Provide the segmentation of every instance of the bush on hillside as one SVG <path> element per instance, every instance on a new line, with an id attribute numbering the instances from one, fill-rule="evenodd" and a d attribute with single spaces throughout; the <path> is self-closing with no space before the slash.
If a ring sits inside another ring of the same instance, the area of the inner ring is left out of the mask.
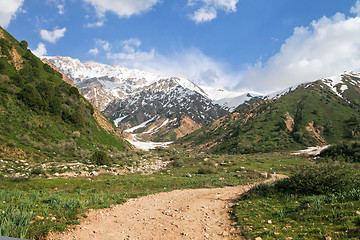
<path id="1" fill-rule="evenodd" d="M 23 101 L 23 102 L 34 110 L 39 110 L 43 109 L 45 105 L 44 102 L 36 88 L 30 85 L 26 85 L 20 92 L 18 95 L 18 98 Z"/>
<path id="2" fill-rule="evenodd" d="M 360 142 L 353 142 L 349 143 L 343 143 L 335 145 L 333 145 L 328 148 L 323 150 L 320 154 L 321 157 L 330 158 L 336 160 L 344 160 L 348 162 L 360 162 Z"/>
<path id="3" fill-rule="evenodd" d="M 91 157 L 91 160 L 93 164 L 101 166 L 101 165 L 105 165 L 110 166 L 111 164 L 111 162 L 106 153 L 102 151 L 98 150 L 96 150 Z"/>
<path id="4" fill-rule="evenodd" d="M 291 176 L 287 179 L 280 181 L 275 184 L 275 189 L 285 193 L 294 194 L 314 195 L 321 194 L 336 193 L 345 191 L 349 189 L 354 185 L 354 181 L 355 177 L 346 165 L 336 162 L 329 162 L 327 163 L 323 163 L 317 164 L 310 166 L 305 166 L 301 167 Z"/>

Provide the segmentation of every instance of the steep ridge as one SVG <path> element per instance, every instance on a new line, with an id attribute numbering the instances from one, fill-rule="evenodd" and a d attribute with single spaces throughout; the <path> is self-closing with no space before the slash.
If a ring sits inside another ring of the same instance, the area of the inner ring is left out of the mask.
<path id="1" fill-rule="evenodd" d="M 85 98 L 80 95 L 78 89 L 63 80 L 64 76 L 34 56 L 28 48 L 26 41 L 19 42 L 0 27 L 0 44 L 0 146 L 2 150 L 0 154 L 2 159 L 11 159 L 21 153 L 23 159 L 35 160 L 39 162 L 45 161 L 81 161 L 90 158 L 91 154 L 97 149 L 117 151 L 123 151 L 129 146 L 116 131 L 114 125 L 91 105 Z"/>
<path id="2" fill-rule="evenodd" d="M 360 130 L 360 73 L 346 72 L 340 75 L 304 84 L 291 88 L 286 91 L 258 99 L 255 103 L 241 106 L 233 112 L 207 126 L 200 129 L 178 141 L 179 144 L 188 149 L 196 149 L 200 151 L 211 151 L 217 153 L 240 153 L 263 152 L 298 149 L 307 146 L 322 145 L 347 140 L 358 139 Z"/>

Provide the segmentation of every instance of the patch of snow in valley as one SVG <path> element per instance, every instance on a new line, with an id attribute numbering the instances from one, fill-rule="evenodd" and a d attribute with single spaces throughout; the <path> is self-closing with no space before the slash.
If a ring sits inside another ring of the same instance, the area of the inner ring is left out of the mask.
<path id="1" fill-rule="evenodd" d="M 159 147 L 163 148 L 167 147 L 173 142 L 142 142 L 142 141 L 126 139 L 127 141 L 137 148 L 143 150 L 148 151 Z"/>
<path id="2" fill-rule="evenodd" d="M 306 149 L 297 151 L 290 154 L 293 155 L 297 155 L 306 154 L 311 156 L 315 156 L 319 154 L 320 154 L 321 151 L 329 147 L 331 145 L 325 145 L 327 146 L 322 146 L 310 147 Z"/>
<path id="3" fill-rule="evenodd" d="M 124 117 L 120 117 L 114 120 L 115 127 L 116 126 L 118 126 L 118 122 L 119 123 L 128 116 L 122 116 Z"/>
<path id="4" fill-rule="evenodd" d="M 144 127 L 149 123 L 154 120 L 155 120 L 156 116 L 154 116 L 154 117 L 134 127 L 129 129 L 125 130 L 125 132 L 130 133 L 131 133 L 140 128 L 143 128 Z"/>

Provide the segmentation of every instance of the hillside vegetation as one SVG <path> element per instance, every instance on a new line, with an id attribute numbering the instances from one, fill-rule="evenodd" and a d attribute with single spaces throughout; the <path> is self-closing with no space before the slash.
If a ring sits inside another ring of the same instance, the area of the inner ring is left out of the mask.
<path id="1" fill-rule="evenodd" d="M 0 157 L 4 160 L 18 160 L 38 162 L 57 161 L 82 161 L 90 158 L 96 149 L 103 151 L 122 152 L 128 147 L 123 138 L 116 134 L 114 126 L 107 130 L 103 129 L 93 116 L 96 111 L 91 104 L 80 95 L 78 89 L 70 85 L 62 80 L 62 75 L 33 55 L 28 48 L 26 41 L 19 42 L 4 30 L 0 28 L 0 150 Z M 111 125 L 110 121 L 102 117 L 106 121 Z"/>
<path id="2" fill-rule="evenodd" d="M 214 153 L 245 153 L 279 151 L 299 149 L 308 146 L 324 145 L 338 142 L 359 139 L 360 135 L 360 100 L 359 78 L 354 77 L 343 81 L 348 87 L 341 97 L 337 95 L 321 80 L 312 83 L 300 85 L 297 89 L 277 99 L 264 100 L 248 105 L 242 105 L 234 112 L 192 133 L 177 142 L 183 147 L 205 151 L 209 150 Z"/>

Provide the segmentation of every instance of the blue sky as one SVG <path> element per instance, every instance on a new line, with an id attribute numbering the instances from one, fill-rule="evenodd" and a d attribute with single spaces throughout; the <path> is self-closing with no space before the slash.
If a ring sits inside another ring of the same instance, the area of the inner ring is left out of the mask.
<path id="1" fill-rule="evenodd" d="M 174 76 L 183 76 L 201 85 L 209 85 L 234 90 L 252 90 L 262 92 L 267 92 L 347 71 L 360 71 L 360 0 L 187 0 L 0 0 L 0 24 L 19 40 L 26 39 L 30 48 L 40 55 L 59 56 L 68 56 L 85 61 L 95 61 L 108 64 L 118 64 L 133 68 L 159 72 Z"/>

